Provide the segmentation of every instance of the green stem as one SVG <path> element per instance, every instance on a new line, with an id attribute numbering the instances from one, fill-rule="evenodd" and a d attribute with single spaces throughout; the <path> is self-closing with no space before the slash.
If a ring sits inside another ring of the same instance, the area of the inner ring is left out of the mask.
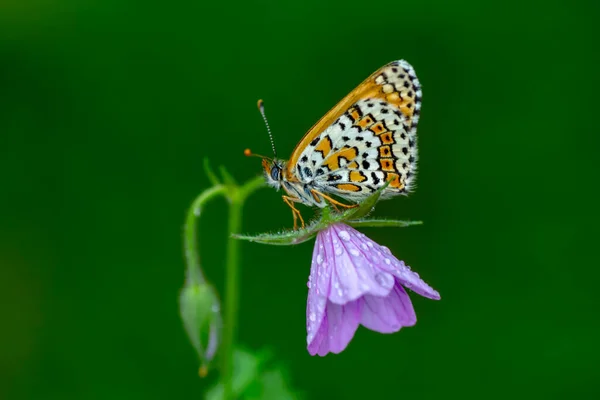
<path id="1" fill-rule="evenodd" d="M 233 353 L 237 330 L 237 322 L 239 295 L 239 253 L 240 241 L 229 236 L 227 245 L 226 260 L 225 310 L 222 355 L 223 353 L 223 373 L 222 377 L 224 385 L 224 399 L 227 400 L 232 398 Z M 242 205 L 235 201 L 230 205 L 229 212 L 229 232 L 233 234 L 241 231 L 242 213 Z"/>
<path id="2" fill-rule="evenodd" d="M 202 273 L 199 254 L 197 235 L 197 221 L 202 211 L 202 208 L 206 202 L 217 196 L 227 193 L 227 188 L 222 185 L 217 185 L 204 191 L 195 199 L 187 213 L 184 230 L 184 249 L 187 266 L 188 279 L 190 284 L 201 284 L 206 281 Z"/>
<path id="3" fill-rule="evenodd" d="M 239 277 L 240 241 L 232 236 L 241 232 L 243 211 L 243 206 L 247 197 L 259 188 L 264 186 L 264 178 L 260 176 L 239 187 L 230 188 L 228 197 L 230 202 L 228 228 L 230 235 L 227 245 L 226 258 L 225 310 L 223 330 L 222 353 L 222 373 L 221 377 L 224 388 L 224 394 L 223 399 L 228 400 L 233 399 L 233 373 L 234 351 L 237 329 L 237 323 L 239 300 Z"/>

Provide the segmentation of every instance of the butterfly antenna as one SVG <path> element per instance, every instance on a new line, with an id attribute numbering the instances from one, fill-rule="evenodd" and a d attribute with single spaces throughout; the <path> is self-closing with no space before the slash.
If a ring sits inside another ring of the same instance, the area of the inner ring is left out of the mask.
<path id="1" fill-rule="evenodd" d="M 277 158 L 276 149 L 274 143 L 272 134 L 265 114 L 264 107 L 264 103 L 262 99 L 259 99 L 257 103 L 258 108 L 262 116 L 266 126 L 270 140 L 274 156 L 274 158 Z"/>

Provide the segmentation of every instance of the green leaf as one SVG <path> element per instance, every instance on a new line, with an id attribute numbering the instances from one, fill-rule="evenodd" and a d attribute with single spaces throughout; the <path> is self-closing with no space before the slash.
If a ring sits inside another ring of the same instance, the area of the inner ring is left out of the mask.
<path id="1" fill-rule="evenodd" d="M 244 240 L 257 243 L 275 245 L 292 245 L 302 243 L 311 239 L 316 235 L 316 232 L 312 234 L 308 234 L 298 233 L 294 231 L 285 231 L 287 232 L 275 233 L 267 233 L 255 235 L 233 235 L 231 236 L 237 239 Z"/>
<path id="2" fill-rule="evenodd" d="M 215 186 L 219 185 L 220 183 L 218 179 L 214 173 L 211 166 L 210 167 L 210 162 L 208 158 L 204 158 L 203 163 L 204 165 L 204 169 L 207 176 L 212 185 Z"/>
<path id="3" fill-rule="evenodd" d="M 406 227 L 423 223 L 419 221 L 405 221 L 381 219 L 371 219 L 363 218 L 373 210 L 382 193 L 390 183 L 388 182 L 380 188 L 356 207 L 342 212 L 335 212 L 329 207 L 322 208 L 318 219 L 311 222 L 307 227 L 297 230 L 287 230 L 275 233 L 266 233 L 255 235 L 232 235 L 234 238 L 258 243 L 274 245 L 293 245 L 305 242 L 313 238 L 320 231 L 335 223 L 344 223 L 356 227 Z"/>
<path id="4" fill-rule="evenodd" d="M 279 364 L 271 365 L 272 352 L 262 350 L 257 353 L 253 353 L 249 351 L 236 348 L 234 355 L 233 384 L 233 394 L 234 398 L 244 400 L 297 400 L 301 397 L 290 386 L 287 372 L 283 366 Z M 219 382 L 205 393 L 206 400 L 223 400 L 223 385 Z"/>
<path id="5" fill-rule="evenodd" d="M 289 384 L 285 371 L 281 368 L 269 369 L 261 374 L 257 383 L 259 388 L 258 392 L 250 393 L 246 393 L 244 396 L 244 400 L 298 400 L 300 397 L 298 393 L 293 391 Z"/>
<path id="6" fill-rule="evenodd" d="M 386 182 L 382 187 L 368 197 L 355 208 L 350 209 L 342 213 L 343 219 L 344 221 L 353 220 L 365 217 L 367 215 L 372 212 L 382 193 L 386 189 L 390 182 Z"/>
<path id="7" fill-rule="evenodd" d="M 321 230 L 328 225 L 321 220 L 314 221 L 302 229 L 294 230 L 287 230 L 276 233 L 266 233 L 255 235 L 232 235 L 232 237 L 239 239 L 258 243 L 274 245 L 293 245 L 305 242 L 313 238 Z"/>
<path id="8" fill-rule="evenodd" d="M 252 383 L 258 380 L 260 371 L 261 364 L 265 362 L 265 355 L 258 354 L 257 355 L 245 350 L 236 349 L 234 353 L 234 364 L 232 380 L 233 390 L 233 394 L 235 398 L 239 398 Z M 207 391 L 205 398 L 208 400 L 223 400 L 223 387 L 222 383 L 217 383 L 216 385 Z"/>
<path id="9" fill-rule="evenodd" d="M 407 227 L 411 226 L 420 225 L 424 222 L 420 221 L 408 221 L 385 219 L 361 219 L 357 220 L 347 221 L 348 225 L 355 227 Z"/>
<path id="10" fill-rule="evenodd" d="M 224 166 L 219 166 L 219 170 L 223 179 L 223 181 L 226 185 L 234 187 L 236 187 L 236 189 L 238 185 L 236 181 L 233 177 Z"/>

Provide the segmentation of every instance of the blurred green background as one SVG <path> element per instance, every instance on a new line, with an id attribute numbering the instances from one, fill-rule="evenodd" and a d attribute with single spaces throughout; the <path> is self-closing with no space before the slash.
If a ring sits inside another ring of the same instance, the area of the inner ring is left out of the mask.
<path id="1" fill-rule="evenodd" d="M 439 303 L 411 295 L 420 322 L 394 335 L 382 335 L 360 328 L 345 353 L 310 358 L 305 346 L 305 309 L 312 244 L 283 248 L 244 243 L 239 339 L 249 349 L 271 348 L 288 369 L 293 385 L 311 399 L 354 398 L 600 398 L 600 351 L 598 233 L 598 89 L 600 5 L 594 1 L 415 2 L 385 1 L 221 2 L 73 1 L 5 0 L 0 3 L 0 367 L 0 399 L 131 399 L 200 398 L 211 381 L 197 378 L 197 360 L 178 317 L 177 296 L 183 281 L 181 228 L 188 205 L 209 184 L 202 170 L 203 156 L 226 166 L 241 182 L 261 173 L 260 160 L 243 157 L 243 148 L 270 154 L 270 145 L 255 100 L 263 97 L 279 153 L 287 156 L 307 129 L 345 94 L 381 65 L 401 57 L 414 65 L 425 92 L 419 132 L 420 168 L 416 193 L 379 204 L 376 215 L 425 221 L 421 228 L 364 230 L 371 238 L 386 245 L 443 295 Z M 220 200 L 211 205 L 200 231 L 206 275 L 222 290 L 227 206 Z M 278 193 L 266 188 L 252 197 L 246 209 L 244 231 L 261 232 L 291 226 L 291 214 Z"/>

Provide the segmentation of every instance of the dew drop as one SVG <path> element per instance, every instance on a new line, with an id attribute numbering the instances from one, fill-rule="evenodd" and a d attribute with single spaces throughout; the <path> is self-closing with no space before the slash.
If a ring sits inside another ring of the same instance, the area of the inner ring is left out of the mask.
<path id="1" fill-rule="evenodd" d="M 311 284 L 310 279 L 307 283 L 308 288 L 310 289 L 312 285 L 312 282 Z"/>
<path id="2" fill-rule="evenodd" d="M 339 297 L 342 297 L 343 295 L 343 291 L 341 288 L 337 290 L 337 293 Z"/>
<path id="3" fill-rule="evenodd" d="M 360 252 L 356 249 L 355 248 L 351 248 L 349 251 L 352 256 L 356 257 L 360 256 Z"/>
<path id="4" fill-rule="evenodd" d="M 343 254 L 343 250 L 339 247 L 336 247 L 335 250 L 335 255 L 337 256 L 341 256 Z"/>
<path id="5" fill-rule="evenodd" d="M 368 250 L 368 248 L 367 244 L 363 243 L 362 242 L 361 247 L 363 250 Z"/>
<path id="6" fill-rule="evenodd" d="M 310 321 L 315 322 L 316 320 L 316 316 L 314 312 L 310 312 L 309 317 Z"/>
<path id="7" fill-rule="evenodd" d="M 368 243 L 367 241 L 367 245 L 369 248 L 373 248 L 373 243 L 369 241 Z"/>
<path id="8" fill-rule="evenodd" d="M 370 288 L 366 283 L 362 282 L 361 282 L 360 286 L 362 291 L 368 291 Z"/>
<path id="9" fill-rule="evenodd" d="M 382 248 L 383 252 L 389 255 L 391 255 L 391 252 L 388 247 L 384 246 L 382 246 Z"/>
<path id="10" fill-rule="evenodd" d="M 351 240 L 350 239 L 350 236 L 348 232 L 345 230 L 343 230 L 339 232 L 339 236 L 342 240 L 347 241 Z"/>
<path id="11" fill-rule="evenodd" d="M 317 262 L 318 264 L 322 264 L 323 260 L 323 256 L 319 253 L 317 256 Z"/>
<path id="12" fill-rule="evenodd" d="M 391 264 L 391 260 L 389 258 L 385 258 L 384 261 L 387 265 L 390 265 Z"/>
<path id="13" fill-rule="evenodd" d="M 391 276 L 385 273 L 379 273 L 375 274 L 375 279 L 378 284 L 382 286 L 387 286 L 390 284 L 390 280 Z"/>

